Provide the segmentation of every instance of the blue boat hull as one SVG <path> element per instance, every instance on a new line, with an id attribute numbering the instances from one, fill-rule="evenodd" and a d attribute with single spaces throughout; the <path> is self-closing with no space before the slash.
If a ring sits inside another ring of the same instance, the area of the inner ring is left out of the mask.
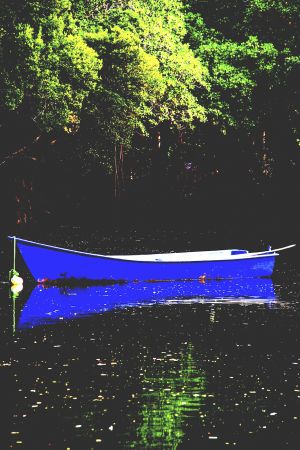
<path id="1" fill-rule="evenodd" d="M 234 258 L 221 260 L 172 262 L 154 261 L 141 261 L 127 260 L 77 252 L 25 241 L 17 240 L 18 248 L 32 275 L 37 282 L 41 282 L 45 280 L 56 280 L 70 278 L 93 280 L 124 280 L 129 281 L 140 280 L 169 280 L 198 279 L 202 277 L 209 279 L 222 279 L 252 277 L 270 277 L 273 272 L 275 261 L 275 253 L 244 258 Z"/>

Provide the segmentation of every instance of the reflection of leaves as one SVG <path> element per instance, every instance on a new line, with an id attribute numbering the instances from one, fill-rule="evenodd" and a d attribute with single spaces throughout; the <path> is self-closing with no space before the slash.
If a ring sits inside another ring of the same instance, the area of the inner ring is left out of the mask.
<path id="1" fill-rule="evenodd" d="M 183 429 L 184 425 L 188 418 L 194 416 L 202 408 L 202 398 L 205 388 L 205 378 L 202 372 L 197 368 L 193 353 L 193 348 L 192 344 L 188 344 L 181 352 L 179 358 L 164 355 L 160 358 L 154 359 L 155 365 L 150 368 L 147 367 L 145 375 L 142 381 L 144 391 L 141 397 L 142 406 L 140 413 L 141 424 L 138 428 L 136 441 L 131 443 L 130 447 L 137 448 L 161 448 L 176 449 L 181 442 L 185 434 Z"/>

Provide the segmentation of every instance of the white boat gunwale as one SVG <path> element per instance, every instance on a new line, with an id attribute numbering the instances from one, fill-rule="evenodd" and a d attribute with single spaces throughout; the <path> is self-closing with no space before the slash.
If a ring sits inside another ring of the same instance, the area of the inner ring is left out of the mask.
<path id="1" fill-rule="evenodd" d="M 168 253 L 141 255 L 106 255 L 79 251 L 37 242 L 12 236 L 8 236 L 9 239 L 14 239 L 18 242 L 36 246 L 43 247 L 47 249 L 75 254 L 79 255 L 97 258 L 110 259 L 118 261 L 137 263 L 162 263 L 175 264 L 194 263 L 205 262 L 241 260 L 255 258 L 262 258 L 272 256 L 278 256 L 278 251 L 294 247 L 297 244 L 293 244 L 283 247 L 260 252 L 249 252 L 245 250 L 235 249 L 196 252 Z M 208 258 L 204 259 L 186 259 L 176 260 L 160 259 L 163 257 L 179 255 L 198 255 L 200 254 L 204 255 L 213 254 L 218 254 L 222 257 L 213 259 Z M 234 254 L 232 255 L 230 252 L 240 250 L 246 253 Z M 147 257 L 150 259 L 134 259 L 132 258 Z M 229 255 L 225 257 L 224 253 Z"/>

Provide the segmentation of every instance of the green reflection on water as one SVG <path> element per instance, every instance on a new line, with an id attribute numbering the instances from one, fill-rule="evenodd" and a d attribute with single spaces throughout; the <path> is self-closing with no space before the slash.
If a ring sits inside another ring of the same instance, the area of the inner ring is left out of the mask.
<path id="1" fill-rule="evenodd" d="M 184 430 L 190 418 L 197 417 L 200 419 L 201 409 L 203 405 L 203 397 L 205 397 L 205 377 L 203 372 L 198 368 L 194 353 L 193 345 L 189 343 L 180 351 L 179 355 L 175 355 L 166 354 L 158 358 L 154 358 L 153 366 L 146 369 L 145 374 L 142 380 L 143 392 L 140 399 L 142 404 L 139 414 L 140 424 L 137 428 L 136 433 L 136 439 L 127 445 L 128 447 L 135 448 L 153 448 L 176 449 L 182 441 L 185 434 Z"/>

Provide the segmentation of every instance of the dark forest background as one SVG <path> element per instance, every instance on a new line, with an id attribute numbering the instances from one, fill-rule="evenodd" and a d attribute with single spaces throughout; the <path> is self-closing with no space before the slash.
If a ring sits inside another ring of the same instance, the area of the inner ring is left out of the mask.
<path id="1" fill-rule="evenodd" d="M 61 225 L 133 229 L 156 231 L 160 227 L 206 233 L 213 232 L 233 243 L 246 236 L 249 242 L 285 244 L 298 240 L 298 202 L 300 191 L 300 5 L 298 0 L 211 0 L 207 1 L 155 0 L 0 0 L 0 167 L 1 233 L 45 227 L 53 229 Z"/>

